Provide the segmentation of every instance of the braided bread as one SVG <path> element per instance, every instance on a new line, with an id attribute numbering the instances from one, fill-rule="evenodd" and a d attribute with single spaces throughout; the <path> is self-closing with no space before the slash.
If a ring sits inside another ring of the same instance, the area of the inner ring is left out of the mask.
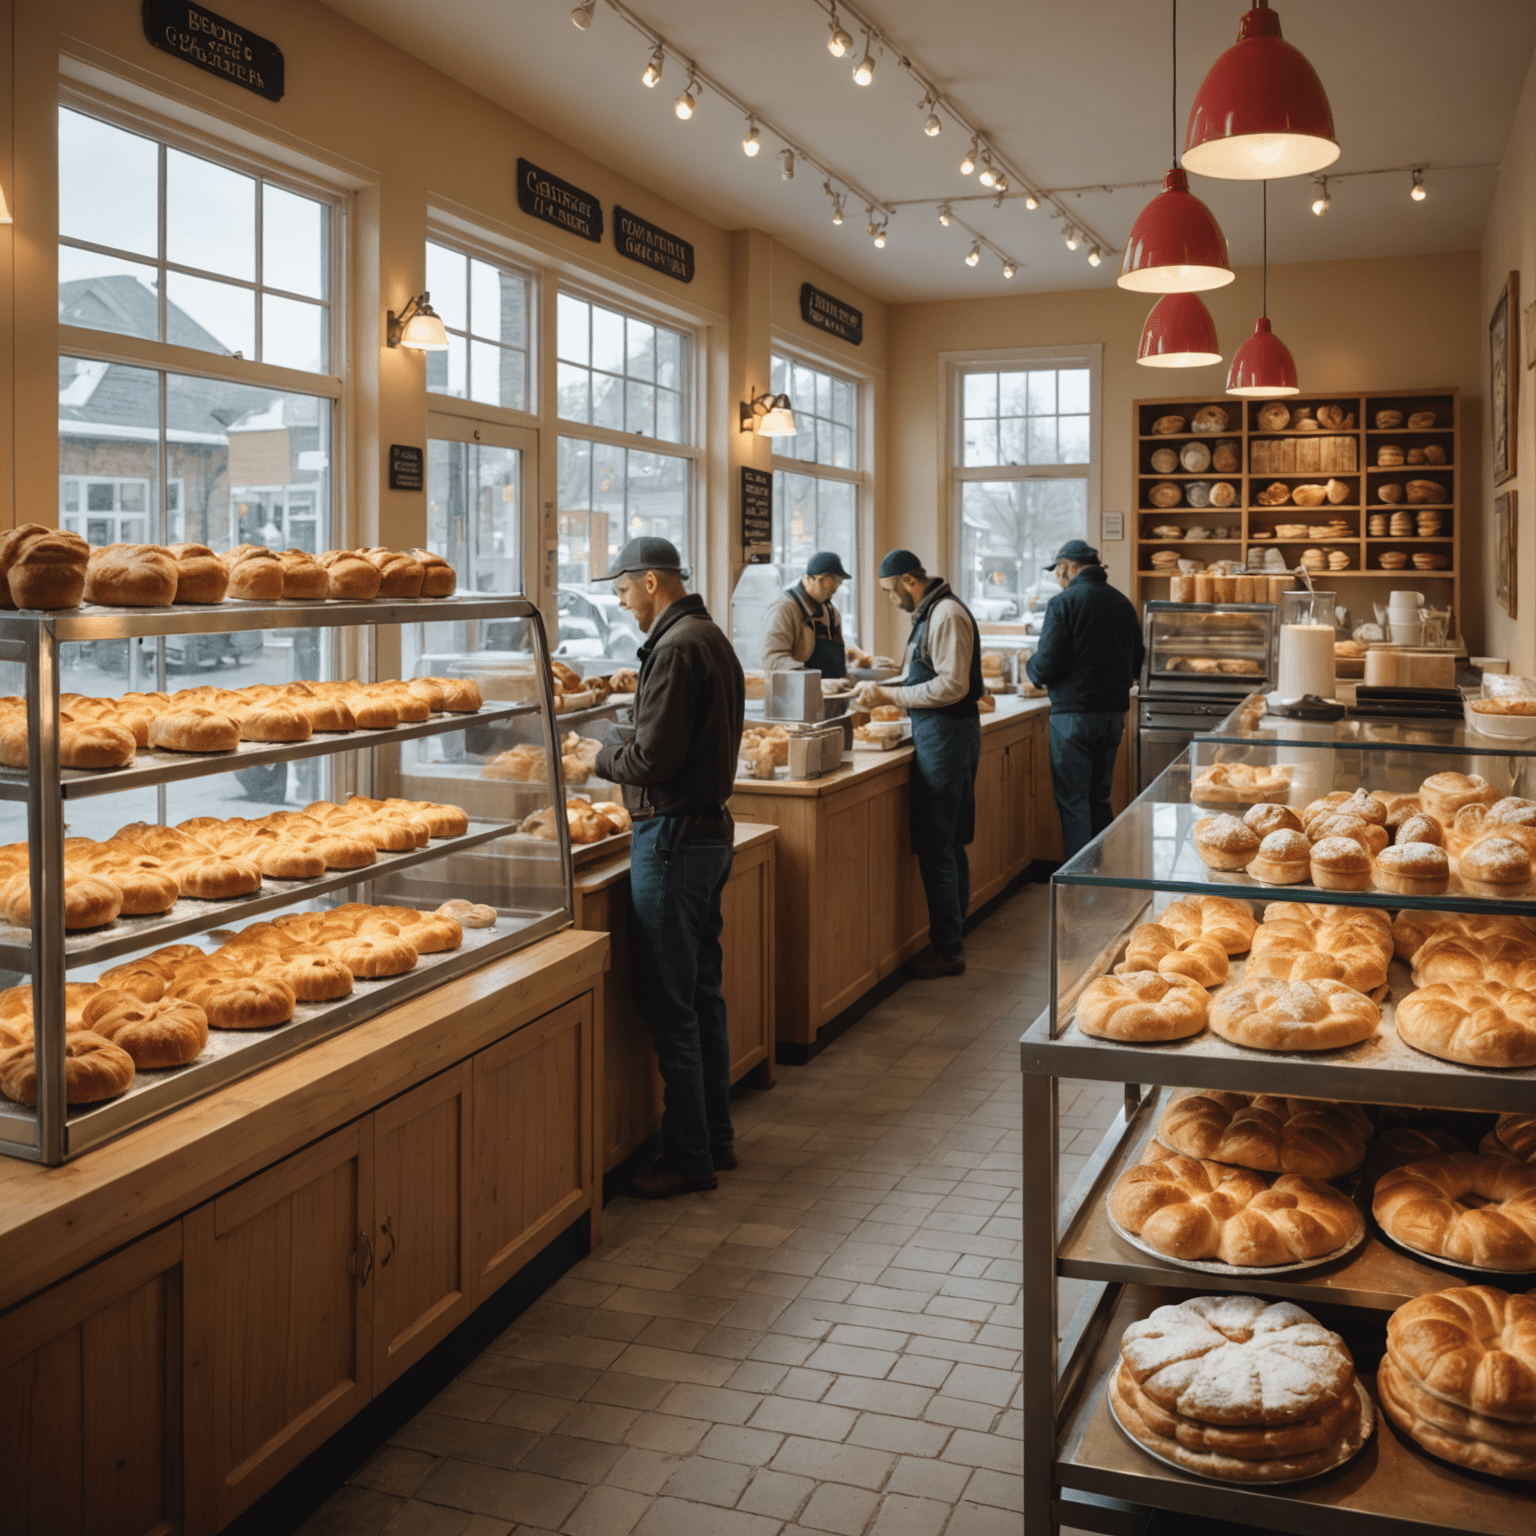
<path id="1" fill-rule="evenodd" d="M 1229 1041 L 1257 1049 L 1280 1051 L 1328 1050 L 1356 1044 L 1376 1033 L 1380 1020 L 1380 1008 L 1368 997 L 1341 981 L 1319 977 L 1305 981 L 1247 980 L 1220 993 L 1211 1007 L 1210 1021 L 1213 1031 Z"/>
<path id="2" fill-rule="evenodd" d="M 1124 960 L 1114 967 L 1116 973 L 1155 971 L 1166 978 L 1183 977 L 1207 987 L 1219 984 L 1227 978 L 1229 967 L 1226 952 L 1220 946 L 1203 939 L 1181 940 L 1172 930 L 1157 924 L 1141 924 L 1134 930 L 1128 943 Z"/>
<path id="3" fill-rule="evenodd" d="M 1275 917 L 1272 910 L 1255 932 L 1245 977 L 1249 981 L 1268 979 L 1295 982 L 1324 979 L 1342 982 L 1360 992 L 1372 992 L 1385 985 L 1392 950 L 1390 934 L 1380 925 L 1368 922 L 1324 922 L 1313 918 Z"/>
<path id="4" fill-rule="evenodd" d="M 1296 1173 L 1319 1179 L 1334 1179 L 1361 1165 L 1372 1126 L 1359 1106 L 1321 1101 L 1212 1091 L 1185 1095 L 1168 1106 L 1156 1132 L 1161 1143 L 1186 1156 L 1274 1172 Z"/>
<path id="5" fill-rule="evenodd" d="M 1507 1423 L 1536 1426 L 1536 1296 L 1510 1294 L 1490 1285 L 1472 1285 L 1418 1296 L 1399 1307 L 1387 1322 L 1388 1355 L 1396 1366 L 1436 1399 L 1470 1413 L 1491 1416 Z"/>
<path id="6" fill-rule="evenodd" d="M 195 1059 L 207 1044 L 208 1026 L 206 1015 L 194 1003 L 169 997 L 146 1002 L 125 991 L 102 990 L 86 1004 L 83 1015 L 86 1028 L 124 1048 L 138 1070 L 180 1066 Z"/>
<path id="7" fill-rule="evenodd" d="M 1373 1199 L 1373 1215 L 1388 1235 L 1414 1250 L 1481 1268 L 1525 1272 L 1536 1270 L 1536 1167 L 1497 1154 L 1453 1153 L 1430 1158 L 1388 1171 L 1378 1180 Z"/>
<path id="8" fill-rule="evenodd" d="M 134 1063 L 128 1053 L 119 1046 L 86 1029 L 66 1034 L 64 1044 L 65 1058 L 66 1100 L 71 1104 L 93 1103 L 118 1096 L 131 1085 L 134 1075 Z M 17 1103 L 31 1106 L 37 1103 L 37 1071 L 34 1044 L 24 1043 L 0 1052 L 0 1093 Z"/>
<path id="9" fill-rule="evenodd" d="M 1156 972 L 1142 971 L 1097 978 L 1085 988 L 1077 1004 L 1076 1025 L 1087 1035 L 1120 1040 L 1155 1041 L 1185 1038 L 1203 1031 L 1209 1011 L 1209 995 L 1202 986 L 1183 978 L 1167 978 Z"/>
<path id="10" fill-rule="evenodd" d="M 1464 982 L 1453 985 L 1438 983 L 1425 986 L 1403 998 L 1397 1005 L 1395 1021 L 1399 1037 L 1414 1048 L 1442 1059 L 1479 1067 L 1514 1068 L 1536 1065 L 1536 994 L 1492 982 Z"/>
<path id="11" fill-rule="evenodd" d="M 1183 898 L 1169 906 L 1157 919 L 1159 924 L 1175 933 L 1183 943 L 1193 939 L 1203 939 L 1218 945 L 1230 956 L 1247 951 L 1256 927 L 1252 911 L 1246 903 L 1235 899 L 1211 896 L 1193 896 Z"/>

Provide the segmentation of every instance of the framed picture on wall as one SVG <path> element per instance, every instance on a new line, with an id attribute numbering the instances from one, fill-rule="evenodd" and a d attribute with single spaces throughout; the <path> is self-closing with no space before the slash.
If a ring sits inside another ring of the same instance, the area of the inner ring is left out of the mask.
<path id="1" fill-rule="evenodd" d="M 1519 364 L 1519 279 L 1517 270 L 1507 275 L 1505 288 L 1496 304 L 1490 324 L 1490 426 L 1492 438 L 1493 483 L 1501 484 L 1516 474 Z"/>
<path id="2" fill-rule="evenodd" d="M 1517 590 L 1516 586 L 1518 525 L 1516 492 L 1512 490 L 1494 497 L 1495 529 L 1494 547 L 1495 557 L 1495 592 L 1497 600 L 1512 620 L 1517 616 Z"/>

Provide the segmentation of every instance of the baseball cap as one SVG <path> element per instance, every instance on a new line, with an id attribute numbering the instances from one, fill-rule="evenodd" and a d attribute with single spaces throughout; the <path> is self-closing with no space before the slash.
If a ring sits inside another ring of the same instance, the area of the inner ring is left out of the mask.
<path id="1" fill-rule="evenodd" d="M 843 580 L 851 580 L 851 575 L 843 567 L 839 557 L 835 552 L 825 551 L 818 551 L 811 557 L 806 569 L 807 577 L 824 576 L 833 576 Z"/>
<path id="2" fill-rule="evenodd" d="M 899 548 L 889 552 L 882 561 L 879 568 L 879 577 L 883 579 L 905 575 L 922 568 L 922 562 L 915 554 L 908 550 Z"/>
<path id="3" fill-rule="evenodd" d="M 1056 564 L 1064 560 L 1072 562 L 1095 564 L 1099 562 L 1099 552 L 1080 538 L 1069 541 L 1060 548 L 1050 564 L 1042 568 L 1048 571 L 1053 570 Z"/>
<path id="4" fill-rule="evenodd" d="M 657 536 L 639 536 L 626 542 L 620 550 L 612 568 L 606 575 L 596 579 L 609 580 L 625 574 L 637 574 L 648 570 L 673 572 L 683 576 L 687 575 L 676 547 L 667 539 Z"/>

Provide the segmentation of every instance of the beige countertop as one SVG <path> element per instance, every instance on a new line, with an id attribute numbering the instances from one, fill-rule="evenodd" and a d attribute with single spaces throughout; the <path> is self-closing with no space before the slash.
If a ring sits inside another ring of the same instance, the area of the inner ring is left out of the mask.
<path id="1" fill-rule="evenodd" d="M 629 875 L 630 855 L 627 849 L 611 857 L 575 872 L 574 887 L 579 894 L 590 894 L 613 884 Z M 736 824 L 733 847 L 738 852 L 776 838 L 778 830 L 773 824 L 743 822 Z"/>

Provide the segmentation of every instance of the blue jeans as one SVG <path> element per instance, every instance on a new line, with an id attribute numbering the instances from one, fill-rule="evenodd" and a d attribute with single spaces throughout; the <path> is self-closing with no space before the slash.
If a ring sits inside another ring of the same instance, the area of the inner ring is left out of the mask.
<path id="1" fill-rule="evenodd" d="M 911 717 L 914 753 L 909 793 L 912 842 L 929 911 L 929 937 L 934 948 L 946 958 L 964 954 L 963 925 L 969 904 L 970 882 L 966 847 L 975 837 L 975 787 L 981 748 L 980 718 L 953 720 L 933 711 L 914 710 Z"/>
<path id="2" fill-rule="evenodd" d="M 1049 719 L 1049 740 L 1052 781 L 1062 829 L 1064 859 L 1070 859 L 1114 820 L 1110 802 L 1114 767 L 1124 728 L 1124 714 L 1117 711 L 1058 713 L 1053 711 Z"/>
<path id="3" fill-rule="evenodd" d="M 635 823 L 632 840 L 628 934 L 630 983 L 633 1003 L 650 1031 L 664 1084 L 663 1157 L 670 1167 L 687 1175 L 711 1170 L 711 1149 L 727 1146 L 734 1140 L 729 1106 L 730 1050 L 722 985 L 722 894 L 734 860 L 731 842 L 676 842 L 687 818 L 656 816 Z"/>

